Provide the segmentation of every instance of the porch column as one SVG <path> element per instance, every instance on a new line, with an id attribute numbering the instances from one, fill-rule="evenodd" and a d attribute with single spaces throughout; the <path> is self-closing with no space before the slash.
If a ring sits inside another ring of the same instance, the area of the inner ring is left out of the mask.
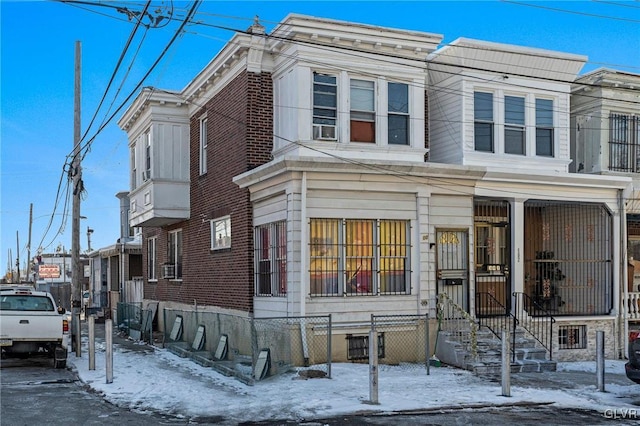
<path id="1" fill-rule="evenodd" d="M 524 221 L 524 199 L 516 199 L 512 204 L 512 214 L 513 226 L 511 226 L 512 264 L 511 276 L 513 285 L 513 292 L 524 292 Z"/>

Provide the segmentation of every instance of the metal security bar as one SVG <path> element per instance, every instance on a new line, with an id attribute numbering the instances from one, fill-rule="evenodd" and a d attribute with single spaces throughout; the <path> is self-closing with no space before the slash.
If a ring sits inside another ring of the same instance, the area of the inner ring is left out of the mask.
<path id="1" fill-rule="evenodd" d="M 610 211 L 603 204 L 541 201 L 532 200 L 525 203 L 524 235 L 525 239 L 525 292 L 538 306 L 556 316 L 563 315 L 607 315 L 613 307 L 613 241 L 612 235 L 613 219 Z"/>
<path id="2" fill-rule="evenodd" d="M 632 172 L 640 172 L 640 116 L 617 114 L 611 114 L 609 118 L 609 167 L 611 171 Z"/>

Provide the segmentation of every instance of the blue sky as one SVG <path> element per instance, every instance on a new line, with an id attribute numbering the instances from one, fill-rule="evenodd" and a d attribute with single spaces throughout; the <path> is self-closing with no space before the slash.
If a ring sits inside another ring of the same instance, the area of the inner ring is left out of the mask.
<path id="1" fill-rule="evenodd" d="M 141 11 L 144 5 L 143 1 L 111 2 L 100 5 L 73 5 L 47 1 L 0 1 L 1 55 L 0 86 L 0 192 L 0 274 L 7 270 L 10 249 L 13 265 L 18 252 L 22 266 L 26 262 L 30 204 L 34 203 L 30 250 L 33 256 L 40 245 L 49 253 L 61 244 L 69 251 L 71 244 L 71 203 L 69 199 L 67 224 L 63 228 L 66 176 L 62 181 L 60 200 L 56 205 L 56 196 L 65 163 L 73 148 L 74 60 L 75 41 L 82 42 L 82 134 L 97 111 L 96 120 L 86 135 L 93 137 L 105 119 L 115 116 L 95 138 L 82 162 L 85 190 L 81 211 L 81 251 L 87 248 L 86 227 L 92 227 L 91 245 L 94 249 L 113 244 L 119 236 L 119 205 L 115 194 L 128 188 L 128 143 L 126 134 L 115 124 L 131 101 L 125 101 L 160 54 L 179 26 L 179 21 L 165 21 L 147 31 L 143 41 L 139 31 L 115 78 L 100 110 L 99 105 L 134 25 L 125 14 L 110 6 L 123 6 L 132 11 Z M 462 37 L 554 50 L 583 55 L 589 58 L 582 74 L 602 66 L 640 74 L 640 1 L 613 0 L 560 2 L 542 1 L 444 1 L 374 2 L 312 1 L 204 1 L 198 9 L 195 20 L 177 40 L 142 85 L 177 90 L 183 89 L 233 35 L 232 29 L 246 30 L 257 14 L 268 32 L 290 12 L 335 19 L 442 34 L 446 43 Z M 184 17 L 192 3 L 178 1 L 152 1 L 152 16 L 166 15 L 168 9 L 157 9 L 173 3 L 175 19 Z M 45 231 L 53 214 L 51 229 Z"/>

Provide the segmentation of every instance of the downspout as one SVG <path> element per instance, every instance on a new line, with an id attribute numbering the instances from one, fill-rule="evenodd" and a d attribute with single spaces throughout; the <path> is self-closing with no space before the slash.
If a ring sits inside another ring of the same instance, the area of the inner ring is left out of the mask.
<path id="1" fill-rule="evenodd" d="M 308 289 L 307 276 L 308 266 L 307 262 L 308 256 L 308 227 L 306 226 L 307 220 L 307 175 L 306 171 L 302 171 L 301 190 L 301 203 L 300 226 L 300 243 L 301 247 L 300 252 L 301 256 L 300 263 L 300 270 L 299 274 L 300 278 L 300 316 L 306 316 L 306 292 Z"/>

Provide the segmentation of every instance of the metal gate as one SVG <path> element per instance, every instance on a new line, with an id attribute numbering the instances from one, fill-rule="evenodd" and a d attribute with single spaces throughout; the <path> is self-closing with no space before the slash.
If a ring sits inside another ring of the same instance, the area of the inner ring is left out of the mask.
<path id="1" fill-rule="evenodd" d="M 476 199 L 474 203 L 475 259 L 475 291 L 477 304 L 476 309 L 476 316 L 508 315 L 510 311 L 511 299 L 510 262 L 511 257 L 510 242 L 510 206 L 508 201 L 498 200 L 486 200 Z"/>
<path id="2" fill-rule="evenodd" d="M 437 294 L 444 293 L 455 303 L 468 312 L 469 310 L 469 282 L 468 278 L 469 274 L 468 270 L 469 266 L 468 257 L 468 234 L 467 230 L 436 230 L 437 246 Z"/>

